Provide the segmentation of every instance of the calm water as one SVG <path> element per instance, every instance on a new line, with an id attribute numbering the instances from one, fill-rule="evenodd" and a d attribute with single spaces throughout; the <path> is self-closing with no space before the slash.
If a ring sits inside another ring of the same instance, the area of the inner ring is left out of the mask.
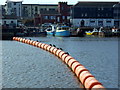
<path id="1" fill-rule="evenodd" d="M 50 53 L 39 48 L 33 47 L 33 46 L 18 42 L 14 41 L 1 41 L 0 42 L 2 42 L 2 65 L 3 71 L 2 76 L 3 80 L 2 84 L 4 88 L 16 88 L 14 87 L 21 88 L 79 88 L 80 86 L 78 79 L 76 77 L 66 65 L 59 59 L 55 56 Z M 34 40 L 38 40 L 44 43 L 49 44 L 54 44 L 58 47 L 60 47 L 64 49 L 62 50 L 69 52 L 72 57 L 73 57 L 86 67 L 96 78 L 98 80 L 107 88 L 116 88 L 120 87 L 120 84 L 118 84 L 118 38 L 108 38 L 88 37 L 82 37 L 84 38 L 78 37 L 26 37 Z"/>

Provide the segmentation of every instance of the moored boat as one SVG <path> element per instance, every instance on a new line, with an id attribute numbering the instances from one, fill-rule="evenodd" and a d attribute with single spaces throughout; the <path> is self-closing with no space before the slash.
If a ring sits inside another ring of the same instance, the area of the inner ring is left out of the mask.
<path id="1" fill-rule="evenodd" d="M 56 29 L 55 36 L 67 37 L 70 36 L 69 26 L 58 26 Z"/>
<path id="2" fill-rule="evenodd" d="M 55 35 L 56 27 L 56 25 L 52 25 L 50 26 L 45 30 L 47 33 L 47 35 Z"/>
<path id="3" fill-rule="evenodd" d="M 88 35 L 98 35 L 99 31 L 95 28 L 94 27 L 93 31 L 87 31 L 85 32 L 87 36 Z"/>
<path id="4" fill-rule="evenodd" d="M 69 26 L 61 26 L 51 25 L 51 27 L 50 27 L 45 30 L 47 33 L 47 35 L 51 35 L 56 36 L 65 37 L 70 36 Z"/>

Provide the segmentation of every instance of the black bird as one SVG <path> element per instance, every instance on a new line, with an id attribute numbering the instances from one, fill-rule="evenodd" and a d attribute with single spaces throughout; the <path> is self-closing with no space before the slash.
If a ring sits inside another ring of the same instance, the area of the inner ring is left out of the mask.
<path id="1" fill-rule="evenodd" d="M 30 38 L 29 40 L 31 40 Z"/>
<path id="2" fill-rule="evenodd" d="M 37 42 L 39 42 L 38 39 Z"/>
<path id="3" fill-rule="evenodd" d="M 64 53 L 69 55 L 69 53 L 67 52 Z"/>
<path id="4" fill-rule="evenodd" d="M 52 44 L 48 44 L 51 46 L 52 46 Z"/>
<path id="5" fill-rule="evenodd" d="M 64 49 L 60 48 L 58 49 L 62 50 Z"/>
<path id="6" fill-rule="evenodd" d="M 56 47 L 54 44 L 52 45 L 55 47 Z"/>
<path id="7" fill-rule="evenodd" d="M 58 47 L 57 49 L 59 49 Z"/>

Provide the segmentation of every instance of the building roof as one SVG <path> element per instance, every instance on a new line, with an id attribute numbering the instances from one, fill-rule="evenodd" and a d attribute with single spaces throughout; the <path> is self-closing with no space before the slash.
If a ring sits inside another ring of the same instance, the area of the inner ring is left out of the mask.
<path id="1" fill-rule="evenodd" d="M 90 1 L 92 2 L 88 1 L 79 1 L 78 3 L 73 6 L 77 7 L 81 7 L 79 6 L 85 7 L 83 6 L 87 7 L 85 6 L 90 7 L 97 7 L 95 6 L 100 7 L 98 6 L 102 7 L 101 6 L 107 7 L 111 7 L 115 4 L 118 4 L 120 2 L 98 2 Z"/>
<path id="2" fill-rule="evenodd" d="M 58 4 L 23 4 L 21 5 L 25 5 L 36 6 L 36 5 L 39 6 L 58 6 Z"/>
<path id="3" fill-rule="evenodd" d="M 23 4 L 21 5 L 25 5 L 36 6 L 58 6 L 58 4 Z M 74 6 L 72 5 L 67 5 L 70 6 Z"/>
<path id="4" fill-rule="evenodd" d="M 54 10 L 54 11 L 41 10 L 40 13 L 40 14 L 51 15 L 60 15 L 60 13 L 59 12 Z"/>
<path id="5" fill-rule="evenodd" d="M 6 0 L 6 4 L 8 2 L 23 2 L 23 0 Z"/>

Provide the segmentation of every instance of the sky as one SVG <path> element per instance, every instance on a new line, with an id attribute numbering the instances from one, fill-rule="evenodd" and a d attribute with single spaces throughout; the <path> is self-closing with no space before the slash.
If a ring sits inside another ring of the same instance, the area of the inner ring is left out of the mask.
<path id="1" fill-rule="evenodd" d="M 23 1 L 23 4 L 58 4 L 58 2 L 68 2 L 68 4 L 76 4 L 78 1 L 112 1 L 112 2 L 119 1 L 120 2 L 120 0 L 22 0 Z M 4 5 L 6 1 L 6 0 L 0 0 L 0 5 Z M 20 0 L 14 0 L 14 1 L 20 1 Z M 13 0 L 12 0 L 13 1 Z"/>

